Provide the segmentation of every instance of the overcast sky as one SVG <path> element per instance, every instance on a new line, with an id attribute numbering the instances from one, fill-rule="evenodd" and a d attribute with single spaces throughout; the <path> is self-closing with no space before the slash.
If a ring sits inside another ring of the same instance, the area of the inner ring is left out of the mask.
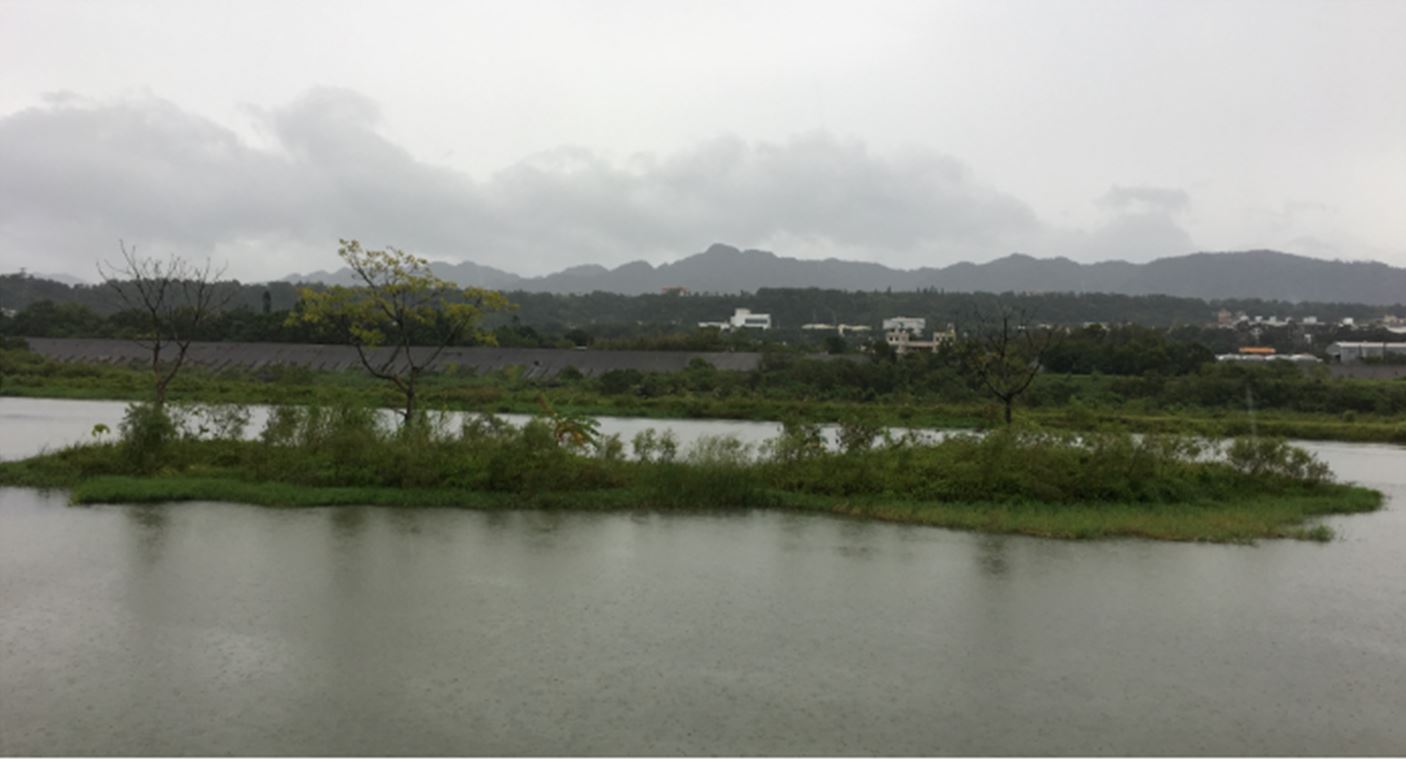
<path id="1" fill-rule="evenodd" d="M 805 258 L 837 256 L 908 268 L 987 260 L 1018 251 L 1040 256 L 1141 261 L 1200 250 L 1271 248 L 1328 258 L 1375 259 L 1406 267 L 1406 2 L 1194 2 L 606 2 L 79 2 L 0 2 L 0 268 L 94 276 L 95 261 L 115 256 L 119 237 L 147 252 L 216 257 L 246 281 L 335 266 L 338 236 L 535 275 L 575 264 L 673 260 L 720 242 Z"/>

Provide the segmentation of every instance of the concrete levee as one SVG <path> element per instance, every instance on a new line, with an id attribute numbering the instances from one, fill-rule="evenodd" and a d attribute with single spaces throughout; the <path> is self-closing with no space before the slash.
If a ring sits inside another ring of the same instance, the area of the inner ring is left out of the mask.
<path id="1" fill-rule="evenodd" d="M 634 369 L 643 372 L 666 372 L 684 369 L 695 359 L 701 359 L 722 371 L 751 371 L 759 366 L 762 354 L 753 352 L 706 352 L 606 351 L 476 347 L 446 348 L 435 363 L 438 370 L 459 366 L 480 373 L 520 366 L 527 377 L 551 377 L 568 367 L 574 367 L 585 376 L 596 376 L 612 370 Z M 304 367 L 321 370 L 361 369 L 362 364 L 354 348 L 342 345 L 291 344 L 235 342 L 198 342 L 190 344 L 187 362 L 211 368 L 257 368 L 276 365 Z M 103 363 L 137 363 L 150 360 L 150 351 L 133 341 L 106 339 L 28 338 L 27 342 L 31 350 L 47 358 L 68 362 Z M 374 363 L 390 357 L 390 348 L 369 350 L 368 357 Z M 430 349 L 414 348 L 417 357 L 425 357 Z"/>
<path id="2" fill-rule="evenodd" d="M 1394 364 L 1374 364 L 1355 363 L 1351 364 L 1330 364 L 1330 373 L 1334 378 L 1373 379 L 1385 380 L 1406 378 L 1406 365 Z"/>

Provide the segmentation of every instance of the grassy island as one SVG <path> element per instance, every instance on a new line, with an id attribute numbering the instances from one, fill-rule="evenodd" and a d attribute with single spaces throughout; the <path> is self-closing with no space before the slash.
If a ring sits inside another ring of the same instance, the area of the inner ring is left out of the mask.
<path id="1" fill-rule="evenodd" d="M 454 429 L 428 415 L 398 429 L 385 427 L 374 410 L 357 404 L 276 408 L 259 436 L 247 440 L 240 415 L 207 416 L 196 433 L 154 406 L 132 405 L 117 439 L 53 452 L 22 461 L 0 463 L 0 485 L 69 489 L 74 503 L 215 500 L 274 506 L 329 506 L 358 504 L 506 509 L 649 509 L 653 510 L 792 509 L 983 531 L 1078 539 L 1123 536 L 1173 540 L 1241 542 L 1280 537 L 1328 541 L 1332 530 L 1310 522 L 1316 516 L 1372 511 L 1381 505 L 1379 492 L 1332 482 L 1328 469 L 1305 452 L 1269 438 L 1212 444 L 1174 436 L 1135 437 L 1127 432 L 1071 433 L 1020 427 L 935 441 L 879 436 L 879 428 L 856 422 L 840 427 L 840 447 L 827 446 L 818 426 L 789 423 L 781 436 L 756 449 L 731 438 L 705 438 L 682 451 L 670 434 L 642 433 L 629 443 L 595 434 L 591 420 L 551 412 L 517 428 L 491 416 L 473 418 Z"/>

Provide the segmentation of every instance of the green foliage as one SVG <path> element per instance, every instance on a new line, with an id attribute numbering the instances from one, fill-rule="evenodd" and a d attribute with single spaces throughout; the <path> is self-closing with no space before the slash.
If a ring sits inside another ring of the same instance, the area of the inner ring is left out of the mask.
<path id="1" fill-rule="evenodd" d="M 289 316 L 289 322 L 330 329 L 355 348 L 364 367 L 373 376 L 391 383 L 405 397 L 403 418 L 407 427 L 415 421 L 417 385 L 420 375 L 431 368 L 444 348 L 470 339 L 492 345 L 493 335 L 476 328 L 485 314 L 507 310 L 510 305 L 501 293 L 477 288 L 461 288 L 432 274 L 427 261 L 392 247 L 385 250 L 363 250 L 358 240 L 342 240 L 339 255 L 360 281 L 359 287 L 301 288 L 299 308 Z M 392 349 L 375 354 L 370 349 L 388 345 Z"/>
<path id="2" fill-rule="evenodd" d="M 672 430 L 666 430 L 662 433 L 657 433 L 654 428 L 646 428 L 635 435 L 632 441 L 632 447 L 636 460 L 647 463 L 669 463 L 676 459 L 678 451 L 678 444 L 676 436 Z"/>
<path id="3" fill-rule="evenodd" d="M 656 507 L 695 508 L 756 508 L 776 505 L 779 496 L 768 489 L 760 469 L 753 464 L 753 449 L 733 436 L 704 436 L 695 441 L 680 461 L 663 458 L 642 468 L 638 476 L 643 487 L 647 503 Z"/>
<path id="4" fill-rule="evenodd" d="M 598 381 L 601 392 L 610 395 L 620 395 L 630 391 L 643 381 L 644 375 L 640 371 L 633 369 L 618 369 L 608 371 L 602 374 Z"/>
<path id="5" fill-rule="evenodd" d="M 686 452 L 684 459 L 689 464 L 705 467 L 740 468 L 746 467 L 753 461 L 753 447 L 742 442 L 734 435 L 706 435 L 698 438 Z"/>
<path id="6" fill-rule="evenodd" d="M 594 447 L 599 443 L 599 421 L 586 415 L 556 411 L 544 396 L 539 396 L 539 404 L 544 414 L 545 421 L 550 425 L 554 438 L 558 444 L 579 451 Z"/>
<path id="7" fill-rule="evenodd" d="M 482 373 L 448 371 L 425 374 L 418 388 L 420 404 L 461 410 L 534 413 L 543 394 L 556 407 L 573 414 L 771 420 L 790 418 L 829 424 L 848 419 L 884 426 L 987 427 L 1001 424 L 1001 413 L 962 376 L 958 362 L 948 354 L 912 353 L 891 362 L 843 359 L 819 360 L 792 354 L 769 355 L 755 372 L 724 371 L 699 362 L 679 372 L 645 374 L 630 370 L 563 384 L 530 376 L 516 368 Z M 1406 381 L 1329 379 L 1280 364 L 1259 366 L 1216 363 L 1182 376 L 1043 375 L 1021 399 L 1023 417 L 1050 427 L 1233 436 L 1251 433 L 1246 403 L 1247 389 L 1252 397 L 1258 433 L 1284 437 L 1406 443 Z M 398 404 L 396 390 L 362 372 L 269 367 L 253 370 L 212 370 L 192 365 L 172 388 L 172 398 L 214 403 L 315 404 L 326 389 L 347 393 L 366 405 Z M 138 399 L 149 397 L 149 371 L 121 365 L 72 363 L 46 359 L 28 350 L 0 350 L 0 394 L 9 396 Z"/>
<path id="8" fill-rule="evenodd" d="M 769 442 L 765 452 L 772 460 L 785 463 L 804 461 L 823 456 L 826 452 L 826 443 L 819 425 L 796 420 L 786 420 L 783 425 L 780 436 Z"/>
<path id="9" fill-rule="evenodd" d="M 1332 481 L 1331 472 L 1328 466 L 1303 449 L 1290 445 L 1280 438 L 1238 438 L 1229 445 L 1225 453 L 1226 460 L 1239 471 L 1256 478 L 1270 478 L 1310 484 L 1320 484 Z"/>
<path id="10" fill-rule="evenodd" d="M 849 415 L 839 423 L 838 440 L 841 450 L 847 453 L 856 453 L 870 450 L 873 446 L 875 441 L 883 432 L 882 426 L 857 415 Z"/>
<path id="11" fill-rule="evenodd" d="M 451 342 L 472 336 L 471 330 L 487 312 L 506 310 L 508 301 L 499 293 L 477 288 L 461 288 L 434 275 L 429 268 L 428 261 L 392 247 L 384 250 L 364 250 L 357 240 L 342 240 L 339 255 L 361 281 L 357 287 L 334 286 L 323 289 L 303 288 L 299 290 L 300 304 L 289 320 L 334 326 L 354 345 L 372 347 L 386 344 L 410 346 L 423 336 L 431 336 L 429 343 Z"/>
<path id="12" fill-rule="evenodd" d="M 151 473 L 161 466 L 171 445 L 178 438 L 178 428 L 164 408 L 160 404 L 146 403 L 133 403 L 128 406 L 120 426 L 121 451 L 126 462 L 138 473 Z"/>
<path id="13" fill-rule="evenodd" d="M 1294 491 L 1326 484 L 1326 470 L 1300 449 L 1272 447 L 1260 451 L 1256 467 L 1245 466 L 1245 454 L 1235 447 L 1229 464 L 1201 461 L 1206 449 L 1193 438 L 1108 432 L 1079 434 L 1003 427 L 984 436 L 954 435 L 935 445 L 909 438 L 892 441 L 881 448 L 796 460 L 773 459 L 767 467 L 772 484 L 783 489 L 836 496 L 883 494 L 905 499 L 949 501 L 1072 503 L 1174 503 L 1203 498 L 1228 499 L 1261 493 Z"/>
<path id="14" fill-rule="evenodd" d="M 183 436 L 195 438 L 225 440 L 237 440 L 242 438 L 251 418 L 251 411 L 247 405 L 237 404 L 201 404 L 185 401 L 168 405 L 167 409 L 172 421 Z"/>
<path id="15" fill-rule="evenodd" d="M 599 437 L 592 446 L 573 445 L 559 436 L 554 420 L 544 416 L 517 428 L 491 415 L 470 417 L 453 430 L 443 414 L 427 414 L 412 427 L 388 428 L 374 409 L 335 395 L 316 405 L 274 408 L 256 440 L 236 439 L 235 426 L 183 434 L 164 409 L 146 403 L 129 407 L 119 443 L 75 447 L 20 462 L 0 462 L 0 483 L 74 487 L 77 500 L 242 499 L 260 503 L 418 503 L 491 507 L 804 508 L 961 527 L 1071 537 L 1118 534 L 1185 539 L 1247 540 L 1261 535 L 1323 540 L 1331 533 L 1303 521 L 1314 514 L 1370 510 L 1380 501 L 1374 493 L 1332 484 L 1326 466 L 1278 440 L 1237 440 L 1222 450 L 1185 437 L 1107 432 L 1076 434 L 1022 427 L 1004 428 L 983 436 L 954 435 L 935 443 L 913 433 L 872 446 L 874 430 L 851 424 L 845 451 L 828 451 L 816 425 L 795 422 L 759 451 L 733 437 L 701 438 L 679 457 L 672 434 L 645 430 L 634 437 L 634 460 L 626 459 L 618 436 Z"/>
<path id="16" fill-rule="evenodd" d="M 1131 325 L 1108 329 L 1096 324 L 1072 333 L 1064 340 L 1050 347 L 1043 359 L 1044 367 L 1051 372 L 1070 374 L 1103 374 L 1137 376 L 1149 374 L 1182 375 L 1194 373 L 1203 366 L 1215 362 L 1215 352 L 1199 342 L 1174 339 L 1167 331 L 1143 326 Z M 1195 339 L 1207 339 L 1205 335 L 1196 332 Z"/>
<path id="17" fill-rule="evenodd" d="M 900 313 L 928 318 L 929 325 L 963 321 L 976 307 L 987 308 L 995 298 L 992 294 L 937 291 L 860 292 L 811 288 L 762 288 L 740 300 L 736 294 L 707 293 L 625 295 L 602 292 L 585 294 L 509 293 L 522 323 L 531 326 L 548 340 L 577 331 L 589 332 L 593 347 L 601 347 L 601 338 L 636 343 L 630 347 L 648 348 L 653 340 L 669 341 L 658 349 L 721 350 L 733 339 L 770 342 L 775 338 L 822 342 L 825 335 L 773 330 L 769 333 L 714 335 L 714 344 L 679 344 L 694 337 L 697 322 L 716 319 L 738 305 L 771 314 L 780 327 L 797 326 L 832 313 L 839 321 L 877 325 L 881 319 Z M 1385 307 L 1351 303 L 1295 302 L 1237 299 L 1217 301 L 1156 295 L 1138 296 L 1092 293 L 1005 293 L 999 299 L 1057 324 L 1126 323 L 1162 328 L 1207 322 L 1218 309 L 1295 317 L 1316 316 L 1322 322 L 1335 322 L 1348 316 L 1363 324 L 1387 312 L 1401 313 L 1404 306 Z M 306 328 L 287 324 L 279 313 L 295 306 L 298 286 L 284 282 L 236 285 L 229 310 L 212 320 L 196 339 L 272 340 L 282 342 L 315 342 Z M 122 307 L 112 291 L 102 286 L 71 285 L 18 274 L 0 275 L 0 303 L 21 311 L 40 301 L 79 305 L 105 319 Z M 1218 352 L 1234 349 L 1235 330 L 1178 326 L 1178 333 L 1188 329 L 1197 332 L 1195 340 Z M 73 323 L 35 323 L 40 329 L 52 326 L 57 332 L 8 332 L 36 336 L 73 334 Z M 1269 329 L 1260 339 L 1284 351 L 1279 336 Z M 262 313 L 266 291 L 275 316 L 268 318 Z M 1330 333 L 1321 345 L 1341 338 Z M 82 336 L 111 336 L 80 331 Z M 1362 339 L 1392 339 L 1371 335 Z"/>
<path id="18" fill-rule="evenodd" d="M 615 462 L 625 460 L 625 448 L 623 442 L 618 434 L 611 435 L 598 437 L 594 444 L 596 454 L 605 461 Z"/>

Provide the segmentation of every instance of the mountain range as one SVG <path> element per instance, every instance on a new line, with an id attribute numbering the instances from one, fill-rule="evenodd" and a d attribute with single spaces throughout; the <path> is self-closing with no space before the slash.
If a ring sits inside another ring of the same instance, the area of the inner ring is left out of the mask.
<path id="1" fill-rule="evenodd" d="M 982 264 L 960 263 L 941 268 L 895 269 L 875 263 L 838 260 L 803 260 L 715 243 L 703 252 L 657 266 L 638 260 L 612 269 L 597 265 L 575 266 L 541 277 L 526 277 L 475 263 L 431 262 L 431 268 L 439 276 L 462 285 L 502 290 L 559 293 L 612 292 L 626 294 L 657 293 L 665 289 L 682 287 L 692 292 L 732 293 L 767 288 L 814 288 L 867 291 L 932 289 L 959 292 L 1091 292 L 1137 295 L 1159 294 L 1207 299 L 1256 298 L 1292 301 L 1346 302 L 1387 305 L 1406 302 L 1406 269 L 1377 262 L 1330 261 L 1268 250 L 1202 253 L 1163 258 L 1140 264 L 1121 261 L 1082 264 L 1063 257 L 1043 258 L 1014 254 Z M 353 283 L 349 269 L 332 272 L 320 271 L 284 278 L 289 282 Z"/>

